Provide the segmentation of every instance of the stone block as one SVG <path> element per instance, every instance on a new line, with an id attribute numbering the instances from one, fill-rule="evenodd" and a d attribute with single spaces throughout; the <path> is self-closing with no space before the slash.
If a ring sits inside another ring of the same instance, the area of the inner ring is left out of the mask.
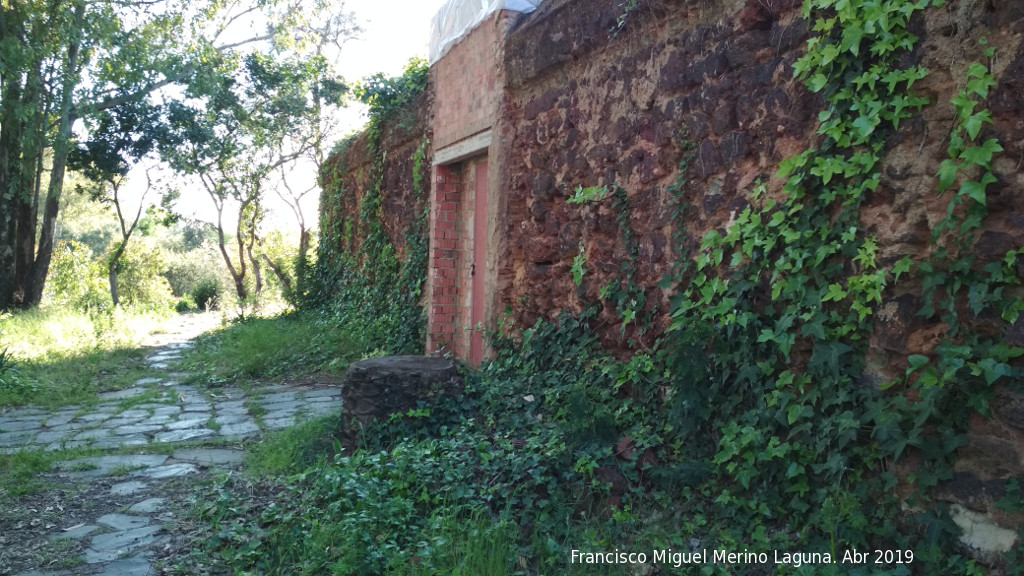
<path id="1" fill-rule="evenodd" d="M 343 391 L 341 444 L 347 450 L 352 450 L 357 446 L 361 430 L 377 420 L 386 419 L 392 414 L 406 412 L 423 404 L 429 404 L 442 395 L 452 395 L 461 393 L 463 386 L 453 361 L 447 359 L 412 356 L 392 356 L 353 363 L 347 371 L 343 384 Z"/>

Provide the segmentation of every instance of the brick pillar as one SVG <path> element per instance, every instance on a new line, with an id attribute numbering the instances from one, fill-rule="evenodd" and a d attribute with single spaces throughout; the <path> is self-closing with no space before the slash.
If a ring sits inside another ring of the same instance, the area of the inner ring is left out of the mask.
<path id="1" fill-rule="evenodd" d="M 457 227 L 461 192 L 461 176 L 458 170 L 447 166 L 435 166 L 434 171 L 434 182 L 430 221 L 431 251 L 428 270 L 431 287 L 431 301 L 428 309 L 427 352 L 444 351 L 455 352 L 458 302 L 457 272 L 461 249 Z"/>

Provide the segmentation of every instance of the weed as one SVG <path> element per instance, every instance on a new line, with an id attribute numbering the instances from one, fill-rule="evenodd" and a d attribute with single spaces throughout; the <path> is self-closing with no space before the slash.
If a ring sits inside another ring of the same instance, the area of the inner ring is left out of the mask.
<path id="1" fill-rule="evenodd" d="M 334 447 L 331 435 L 337 428 L 337 417 L 323 417 L 302 423 L 296 426 L 266 435 L 261 441 L 250 448 L 247 460 L 247 469 L 250 474 L 257 476 L 295 474 L 306 469 L 333 452 Z"/>
<path id="2" fill-rule="evenodd" d="M 291 313 L 269 318 L 252 318 L 232 324 L 218 331 L 201 337 L 196 346 L 183 361 L 184 369 L 192 374 L 190 381 L 215 386 L 243 382 L 249 379 L 287 374 L 295 376 L 326 370 L 343 370 L 351 360 L 358 359 L 357 349 L 348 333 L 331 326 L 315 313 Z"/>
<path id="3" fill-rule="evenodd" d="M 134 347 L 141 337 L 159 327 L 165 317 L 151 312 L 135 312 L 118 309 L 107 314 L 92 314 L 61 309 L 33 309 L 0 317 L 0 334 L 10 345 L 6 355 L 18 358 L 16 386 L 0 385 L 0 406 L 34 405 L 51 408 L 74 404 L 94 404 L 100 392 L 127 388 L 147 373 L 141 362 L 144 352 Z M 6 382 L 13 379 L 0 374 L 0 380 Z"/>

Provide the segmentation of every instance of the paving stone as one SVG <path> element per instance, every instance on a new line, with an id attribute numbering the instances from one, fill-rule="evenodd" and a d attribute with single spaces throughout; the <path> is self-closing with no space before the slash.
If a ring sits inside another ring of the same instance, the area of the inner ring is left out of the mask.
<path id="1" fill-rule="evenodd" d="M 164 362 L 156 361 L 149 361 L 149 367 L 156 370 L 165 370 L 168 368 L 168 364 Z"/>
<path id="2" fill-rule="evenodd" d="M 129 409 L 117 414 L 117 417 L 122 418 L 144 418 L 150 416 L 149 411 L 144 409 L 134 408 L 136 409 Z"/>
<path id="3" fill-rule="evenodd" d="M 145 394 L 149 388 L 141 387 L 137 381 L 136 386 L 122 390 L 107 392 L 99 394 L 99 397 L 104 400 L 118 400 L 134 398 Z"/>
<path id="4" fill-rule="evenodd" d="M 243 463 L 246 456 L 245 452 L 241 450 L 221 449 L 184 449 L 175 451 L 172 455 L 172 458 L 193 463 L 204 466 L 235 466 Z"/>
<path id="5" fill-rule="evenodd" d="M 164 427 L 163 423 L 155 424 L 138 423 L 140 424 L 134 424 L 121 426 L 113 430 L 114 435 L 127 435 L 146 434 L 162 430 Z"/>
<path id="6" fill-rule="evenodd" d="M 146 377 L 138 380 L 133 384 L 136 386 L 142 386 L 152 384 L 157 384 L 162 382 L 162 378 L 150 377 Z"/>
<path id="7" fill-rule="evenodd" d="M 68 433 L 61 431 L 45 431 L 39 433 L 34 439 L 33 441 L 38 444 L 47 444 L 59 441 L 69 436 Z"/>
<path id="8" fill-rule="evenodd" d="M 147 484 L 139 481 L 128 481 L 115 484 L 111 487 L 110 492 L 113 495 L 131 495 L 147 488 Z"/>
<path id="9" fill-rule="evenodd" d="M 137 556 L 114 561 L 107 565 L 104 570 L 97 576 L 149 576 L 155 573 L 150 561 L 145 558 Z"/>
<path id="10" fill-rule="evenodd" d="M 55 466 L 60 470 L 67 471 L 88 466 L 96 467 L 87 471 L 94 478 L 108 475 L 113 470 L 119 468 L 134 468 L 142 466 L 155 467 L 163 465 L 168 460 L 168 455 L 111 455 L 105 456 L 91 457 L 59 462 Z"/>
<path id="11" fill-rule="evenodd" d="M 62 412 L 56 414 L 50 415 L 45 418 L 46 427 L 53 429 L 54 427 L 66 425 L 74 419 L 74 412 Z"/>
<path id="12" fill-rule="evenodd" d="M 80 422 L 84 422 L 95 423 L 103 421 L 108 419 L 112 417 L 112 413 L 97 412 L 99 413 L 84 414 L 86 415 L 79 416 L 76 420 Z"/>
<path id="13" fill-rule="evenodd" d="M 100 528 L 96 525 L 83 525 L 85 526 L 80 526 L 71 530 L 60 532 L 51 536 L 52 541 L 53 540 L 64 538 L 73 539 L 80 539 Z"/>
<path id="14" fill-rule="evenodd" d="M 90 426 L 90 424 L 82 423 L 71 423 L 69 424 L 56 425 L 49 427 L 47 431 L 54 432 L 62 432 L 67 433 L 80 431 Z"/>
<path id="15" fill-rule="evenodd" d="M 143 527 L 150 523 L 150 518 L 143 516 L 134 516 L 122 514 L 107 514 L 98 518 L 96 522 L 103 524 L 117 531 L 125 531 Z"/>
<path id="16" fill-rule="evenodd" d="M 210 403 L 188 403 L 181 406 L 184 413 L 189 417 L 198 417 L 196 413 L 205 414 L 208 419 L 211 409 Z"/>
<path id="17" fill-rule="evenodd" d="M 157 433 L 153 441 L 164 443 L 180 442 L 190 440 L 207 437 L 214 435 L 214 431 L 206 428 L 197 429 L 175 430 Z"/>
<path id="18" fill-rule="evenodd" d="M 218 432 L 221 436 L 228 437 L 242 437 L 258 433 L 261 431 L 260 427 L 254 421 L 250 420 L 251 421 L 232 424 L 223 425 Z"/>
<path id="19" fill-rule="evenodd" d="M 132 505 L 129 509 L 130 512 L 145 514 L 153 513 L 161 509 L 164 505 L 165 499 L 161 498 L 150 498 Z"/>
<path id="20" fill-rule="evenodd" d="M 85 557 L 86 563 L 92 564 L 100 562 L 106 562 L 117 559 L 120 555 L 150 544 L 157 540 L 156 534 L 163 530 L 163 526 L 155 525 L 95 536 L 92 540 L 90 549 L 86 551 Z"/>
<path id="21" fill-rule="evenodd" d="M 122 418 L 119 417 L 103 422 L 102 427 L 110 429 L 115 428 L 127 425 L 135 424 L 139 422 L 142 418 Z"/>
<path id="22" fill-rule="evenodd" d="M 113 448 L 140 446 L 144 446 L 150 443 L 146 437 L 141 435 L 130 435 L 126 436 L 113 436 L 92 440 L 89 447 L 106 449 Z"/>
<path id="23" fill-rule="evenodd" d="M 67 450 L 87 446 L 90 441 L 63 440 L 49 445 L 44 449 L 47 451 L 56 451 Z"/>
<path id="24" fill-rule="evenodd" d="M 284 402 L 288 402 L 296 400 L 297 396 L 294 391 L 286 392 L 267 394 L 258 399 L 261 404 Z"/>
<path id="25" fill-rule="evenodd" d="M 175 422 L 177 420 L 176 416 L 166 415 L 159 416 L 154 416 L 145 420 L 139 422 L 137 425 L 158 425 L 161 429 L 169 423 Z"/>
<path id="26" fill-rule="evenodd" d="M 152 414 L 154 416 L 177 415 L 181 413 L 181 407 L 176 405 L 161 405 L 158 407 L 153 409 Z"/>
<path id="27" fill-rule="evenodd" d="M 226 415 L 222 414 L 218 414 L 214 419 L 217 424 L 222 426 L 224 425 L 235 424 L 252 420 L 252 416 L 248 414 L 230 414 Z"/>
<path id="28" fill-rule="evenodd" d="M 15 447 L 23 445 L 27 443 L 35 436 L 35 432 L 23 431 L 21 432 L 0 433 L 0 446 L 7 447 Z"/>
<path id="29" fill-rule="evenodd" d="M 167 424 L 165 429 L 172 431 L 202 428 L 209 420 L 209 416 L 198 418 L 186 418 Z"/>
<path id="30" fill-rule="evenodd" d="M 340 396 L 319 396 L 317 397 L 307 398 L 306 402 L 313 404 L 340 402 Z"/>
<path id="31" fill-rule="evenodd" d="M 267 428 L 274 429 L 281 429 L 296 425 L 296 419 L 293 415 L 288 417 L 268 419 L 266 416 L 264 419 L 264 424 Z"/>
<path id="32" fill-rule="evenodd" d="M 14 576 L 65 576 L 68 574 L 63 572 L 38 571 L 21 572 Z"/>
<path id="33" fill-rule="evenodd" d="M 106 428 L 96 428 L 98 429 L 87 430 L 74 436 L 74 440 L 91 440 L 110 436 L 110 430 Z"/>
<path id="34" fill-rule="evenodd" d="M 193 465 L 186 463 L 178 463 L 142 470 L 138 470 L 132 473 L 133 476 L 154 479 L 161 479 L 179 477 L 198 472 L 198 471 Z"/>
<path id="35" fill-rule="evenodd" d="M 219 412 L 231 413 L 248 412 L 245 399 L 240 401 L 224 401 L 215 403 L 214 408 Z"/>
<path id="36" fill-rule="evenodd" d="M 33 431 L 42 427 L 43 419 L 34 417 L 29 419 L 5 420 L 0 420 L 0 430 L 7 433 L 29 431 Z"/>
<path id="37" fill-rule="evenodd" d="M 315 398 L 332 397 L 340 397 L 341 393 L 341 390 L 337 388 L 320 388 L 305 392 L 303 395 L 307 400 L 311 400 Z"/>

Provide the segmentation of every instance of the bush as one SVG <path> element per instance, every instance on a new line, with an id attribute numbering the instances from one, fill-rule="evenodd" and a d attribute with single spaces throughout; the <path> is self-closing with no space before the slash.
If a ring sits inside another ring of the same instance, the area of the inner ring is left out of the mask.
<path id="1" fill-rule="evenodd" d="M 218 309 L 223 289 L 219 280 L 212 278 L 205 278 L 198 283 L 193 289 L 190 295 L 195 307 L 201 310 L 213 310 Z"/>
<path id="2" fill-rule="evenodd" d="M 109 309 L 112 304 L 109 293 L 109 285 L 102 265 L 93 260 L 92 251 L 85 244 L 74 241 L 63 241 L 58 243 L 54 252 L 44 296 L 46 301 L 61 306 L 68 306 L 79 310 L 92 309 Z"/>
<path id="3" fill-rule="evenodd" d="M 185 295 L 192 294 L 199 284 L 205 281 L 216 280 L 222 283 L 226 280 L 227 273 L 221 256 L 217 248 L 211 244 L 205 244 L 196 248 L 185 251 L 171 251 L 167 256 L 168 267 L 165 275 L 175 296 L 180 298 Z"/>
<path id="4" fill-rule="evenodd" d="M 156 243 L 141 240 L 129 243 L 128 248 L 122 256 L 118 281 L 120 299 L 123 305 L 150 308 L 169 308 L 175 302 L 168 280 L 162 276 L 167 270 L 165 253 Z"/>
<path id="5" fill-rule="evenodd" d="M 179 313 L 183 313 L 199 309 L 195 301 L 191 295 L 185 295 L 179 300 L 175 306 L 175 310 Z"/>

